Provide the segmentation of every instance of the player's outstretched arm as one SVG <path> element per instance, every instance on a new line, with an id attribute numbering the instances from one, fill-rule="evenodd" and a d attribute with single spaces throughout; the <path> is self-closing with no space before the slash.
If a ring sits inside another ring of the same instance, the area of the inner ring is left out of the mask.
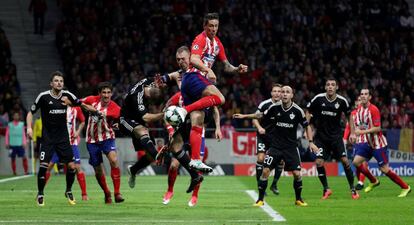
<path id="1" fill-rule="evenodd" d="M 224 65 L 224 71 L 227 73 L 237 73 L 241 74 L 242 73 L 246 73 L 248 70 L 248 66 L 243 64 L 241 64 L 237 67 L 233 66 L 228 60 L 224 60 L 226 61 L 223 61 Z"/>
<path id="2" fill-rule="evenodd" d="M 259 113 L 247 114 L 243 114 L 235 113 L 237 114 L 233 114 L 233 118 L 240 119 L 259 119 L 263 117 L 263 113 Z"/>

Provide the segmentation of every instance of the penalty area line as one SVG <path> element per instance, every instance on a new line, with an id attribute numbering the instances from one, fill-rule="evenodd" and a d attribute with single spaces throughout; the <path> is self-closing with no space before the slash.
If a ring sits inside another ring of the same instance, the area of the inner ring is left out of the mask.
<path id="1" fill-rule="evenodd" d="M 10 181 L 17 180 L 33 176 L 34 175 L 24 175 L 22 176 L 18 176 L 9 178 L 1 179 L 0 178 L 0 183 L 4 183 Z"/>
<path id="2" fill-rule="evenodd" d="M 260 208 L 264 211 L 271 217 L 273 221 L 286 221 L 286 220 L 280 213 L 276 211 L 272 208 L 265 202 L 266 203 L 262 206 Z M 258 199 L 258 194 L 253 190 L 246 190 L 245 192 L 255 201 Z"/>

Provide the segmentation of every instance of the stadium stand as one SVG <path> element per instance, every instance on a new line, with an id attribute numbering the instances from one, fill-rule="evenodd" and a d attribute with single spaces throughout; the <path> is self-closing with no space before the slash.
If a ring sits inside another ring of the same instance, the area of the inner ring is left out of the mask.
<path id="1" fill-rule="evenodd" d="M 223 110 L 223 121 L 235 112 L 251 113 L 260 101 L 269 96 L 271 82 L 288 83 L 297 88 L 296 101 L 303 106 L 317 93 L 323 91 L 325 76 L 334 75 L 340 82 L 340 94 L 353 101 L 361 87 L 369 87 L 373 89 L 374 102 L 380 107 L 384 121 L 383 127 L 413 128 L 412 120 L 414 109 L 412 101 L 414 94 L 413 76 L 414 72 L 414 32 L 410 29 L 413 25 L 413 18 L 405 1 L 324 1 L 320 0 L 304 1 L 212 1 L 195 3 L 189 0 L 171 1 L 143 6 L 145 1 L 140 0 L 128 1 L 60 1 L 64 18 L 58 26 L 56 34 L 57 46 L 63 60 L 65 72 L 74 79 L 68 81 L 71 88 L 75 89 L 78 96 L 86 96 L 97 83 L 107 79 L 115 84 L 114 99 L 119 102 L 128 85 L 147 75 L 175 70 L 175 49 L 181 45 L 190 45 L 202 25 L 202 18 L 206 7 L 210 11 L 218 11 L 220 15 L 220 23 L 219 36 L 226 47 L 229 60 L 235 64 L 242 63 L 249 65 L 251 73 L 243 76 L 218 73 L 218 85 L 227 98 Z M 250 122 L 231 121 L 236 128 L 251 127 Z"/>

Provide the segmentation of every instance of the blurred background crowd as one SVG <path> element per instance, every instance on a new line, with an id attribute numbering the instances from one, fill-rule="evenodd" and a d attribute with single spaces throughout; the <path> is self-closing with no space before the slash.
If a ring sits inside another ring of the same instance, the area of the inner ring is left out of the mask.
<path id="1" fill-rule="evenodd" d="M 224 44 L 229 61 L 234 65 L 248 64 L 250 72 L 244 75 L 224 74 L 218 62 L 214 69 L 218 78 L 217 85 L 227 99 L 222 108 L 222 123 L 225 129 L 252 128 L 251 121 L 231 120 L 232 113 L 253 113 L 259 103 L 269 97 L 272 83 L 288 84 L 296 89 L 295 100 L 302 108 L 317 94 L 324 91 L 325 78 L 332 75 L 339 81 L 339 93 L 353 103 L 361 87 L 372 88 L 373 102 L 380 108 L 383 121 L 383 128 L 413 128 L 414 104 L 414 30 L 414 19 L 410 13 L 408 5 L 404 0 L 392 0 L 388 1 L 372 0 L 361 1 L 353 0 L 238 0 L 231 1 L 215 0 L 206 1 L 174 0 L 155 1 L 133 0 L 81 0 L 77 1 L 60 0 L 59 5 L 64 18 L 56 26 L 56 45 L 62 60 L 68 89 L 81 97 L 89 95 L 100 81 L 111 81 L 114 85 L 114 100 L 122 105 L 122 97 L 130 85 L 146 76 L 178 70 L 174 51 L 182 45 L 190 46 L 194 37 L 202 31 L 202 17 L 208 11 L 217 11 L 220 15 L 219 37 Z M 0 123 L 4 124 L 13 110 L 22 110 L 19 98 L 20 89 L 16 77 L 16 69 L 10 59 L 11 54 L 7 38 L 0 29 Z M 178 88 L 171 88 L 171 95 Z"/>

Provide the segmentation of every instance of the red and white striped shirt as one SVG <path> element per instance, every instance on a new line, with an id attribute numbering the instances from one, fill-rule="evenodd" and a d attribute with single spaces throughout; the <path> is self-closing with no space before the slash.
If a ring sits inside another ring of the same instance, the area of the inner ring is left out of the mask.
<path id="1" fill-rule="evenodd" d="M 377 127 L 381 127 L 381 119 L 380 112 L 376 106 L 368 102 L 368 105 L 365 109 L 362 105 L 357 108 L 357 112 L 355 116 L 355 127 L 361 130 L 366 130 L 372 128 L 373 126 Z M 379 149 L 387 146 L 387 142 L 385 137 L 382 133 L 382 130 L 377 133 L 363 134 L 357 136 L 357 140 L 356 143 L 364 143 L 368 142 L 369 145 L 374 149 Z"/>
<path id="2" fill-rule="evenodd" d="M 118 120 L 120 116 L 120 108 L 115 102 L 111 100 L 106 106 L 102 104 L 100 96 L 89 96 L 83 99 L 82 98 L 83 103 L 91 105 L 101 113 L 103 117 L 99 119 L 95 116 L 89 116 L 86 134 L 86 143 L 95 143 L 103 141 L 109 139 L 115 139 L 115 134 L 112 128 L 114 121 Z"/>
<path id="3" fill-rule="evenodd" d="M 206 66 L 211 69 L 217 57 L 220 61 L 224 61 L 227 60 L 227 59 L 224 48 L 221 42 L 217 36 L 215 36 L 213 40 L 210 40 L 204 31 L 195 38 L 192 44 L 191 50 L 191 54 L 199 55 L 201 60 L 205 66 Z M 190 67 L 189 72 L 194 72 L 198 71 L 197 69 L 190 64 Z"/>
<path id="4" fill-rule="evenodd" d="M 81 123 L 85 121 L 85 116 L 84 116 L 80 107 L 68 107 L 67 110 L 67 125 L 69 136 L 71 146 L 72 145 L 79 145 L 80 137 L 75 138 L 74 135 L 77 129 L 77 121 L 81 122 Z"/>

